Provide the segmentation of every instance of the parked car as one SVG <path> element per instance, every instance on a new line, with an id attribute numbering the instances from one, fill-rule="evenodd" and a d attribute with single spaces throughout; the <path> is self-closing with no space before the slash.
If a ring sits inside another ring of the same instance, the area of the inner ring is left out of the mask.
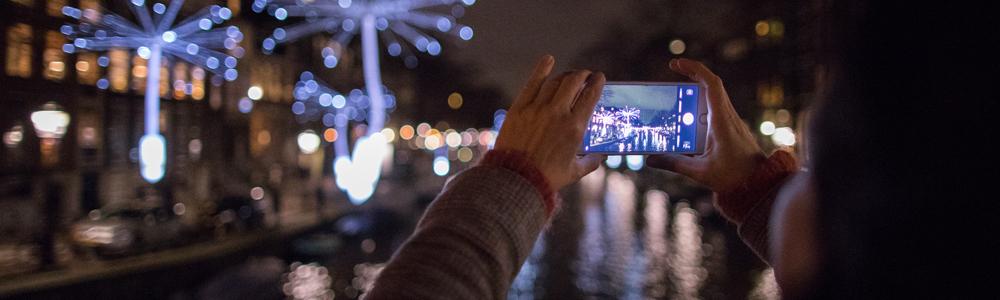
<path id="1" fill-rule="evenodd" d="M 79 250 L 92 252 L 100 257 L 114 257 L 130 255 L 181 244 L 186 241 L 185 229 L 183 225 L 173 213 L 163 208 L 140 209 L 134 208 L 119 209 L 96 210 L 87 217 L 73 224 L 70 230 L 70 235 L 75 247 Z"/>

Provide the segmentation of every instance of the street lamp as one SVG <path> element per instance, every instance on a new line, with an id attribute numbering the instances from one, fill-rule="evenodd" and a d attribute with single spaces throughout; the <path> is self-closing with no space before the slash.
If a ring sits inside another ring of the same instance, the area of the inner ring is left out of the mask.
<path id="1" fill-rule="evenodd" d="M 55 233 L 58 229 L 57 219 L 60 214 L 60 209 L 62 185 L 49 174 L 58 161 L 58 142 L 65 134 L 70 121 L 70 116 L 57 103 L 49 102 L 42 106 L 40 110 L 31 113 L 30 118 L 36 133 L 40 140 L 40 151 L 42 167 L 41 179 L 45 187 L 40 208 L 44 215 L 42 221 L 44 233 L 39 241 L 41 264 L 45 266 L 51 266 L 56 262 L 55 255 Z"/>
<path id="2" fill-rule="evenodd" d="M 40 152 L 42 165 L 47 167 L 55 165 L 58 161 L 58 145 L 60 140 L 65 134 L 70 121 L 70 116 L 57 104 L 53 102 L 48 102 L 42 106 L 40 110 L 33 112 L 30 117 L 37 136 L 40 138 Z"/>
<path id="3" fill-rule="evenodd" d="M 60 139 L 65 135 L 70 119 L 69 114 L 62 110 L 62 107 L 53 102 L 48 102 L 42 106 L 40 110 L 33 112 L 30 117 L 36 133 L 39 138 L 46 139 Z"/>

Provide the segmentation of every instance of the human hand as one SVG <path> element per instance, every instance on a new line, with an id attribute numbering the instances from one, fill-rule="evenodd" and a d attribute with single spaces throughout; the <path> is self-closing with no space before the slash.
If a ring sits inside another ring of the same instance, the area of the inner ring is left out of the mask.
<path id="1" fill-rule="evenodd" d="M 740 186 L 766 157 L 749 130 L 736 112 L 720 78 L 699 62 L 687 59 L 672 59 L 669 64 L 670 69 L 700 83 L 707 90 L 708 126 L 705 152 L 697 156 L 688 156 L 676 154 L 666 154 L 651 156 L 647 159 L 647 165 L 679 173 L 707 186 L 717 193 L 731 191 Z"/>
<path id="2" fill-rule="evenodd" d="M 521 92 L 514 102 L 507 115 L 495 145 L 495 150 L 510 150 L 523 152 L 547 179 L 553 190 L 557 190 L 576 181 L 598 168 L 605 156 L 593 154 L 580 158 L 576 155 L 589 119 L 600 96 L 606 79 L 602 73 L 583 70 L 563 73 L 549 78 L 555 59 L 548 54 L 540 59 Z"/>

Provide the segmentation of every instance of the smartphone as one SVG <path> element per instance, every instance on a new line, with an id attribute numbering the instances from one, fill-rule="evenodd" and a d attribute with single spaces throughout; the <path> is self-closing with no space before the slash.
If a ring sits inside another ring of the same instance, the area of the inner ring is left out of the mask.
<path id="1" fill-rule="evenodd" d="M 703 88 L 696 83 L 674 82 L 607 82 L 588 124 L 580 150 L 581 154 L 593 153 L 632 155 L 670 153 L 687 154 L 699 154 L 704 152 L 707 127 L 707 110 Z"/>

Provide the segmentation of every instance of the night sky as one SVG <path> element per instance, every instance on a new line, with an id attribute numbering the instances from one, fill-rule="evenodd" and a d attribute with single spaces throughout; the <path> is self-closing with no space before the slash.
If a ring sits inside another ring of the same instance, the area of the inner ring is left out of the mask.
<path id="1" fill-rule="evenodd" d="M 483 80 L 496 82 L 508 97 L 515 97 L 537 58 L 546 53 L 555 55 L 557 63 L 555 72 L 565 70 L 582 49 L 594 43 L 611 25 L 628 21 L 629 5 L 619 1 L 578 0 L 514 1 L 492 0 L 480 0 L 466 11 L 466 15 L 458 21 L 473 26 L 476 37 L 466 44 L 446 49 L 446 55 L 459 62 L 471 63 L 479 70 Z"/>

